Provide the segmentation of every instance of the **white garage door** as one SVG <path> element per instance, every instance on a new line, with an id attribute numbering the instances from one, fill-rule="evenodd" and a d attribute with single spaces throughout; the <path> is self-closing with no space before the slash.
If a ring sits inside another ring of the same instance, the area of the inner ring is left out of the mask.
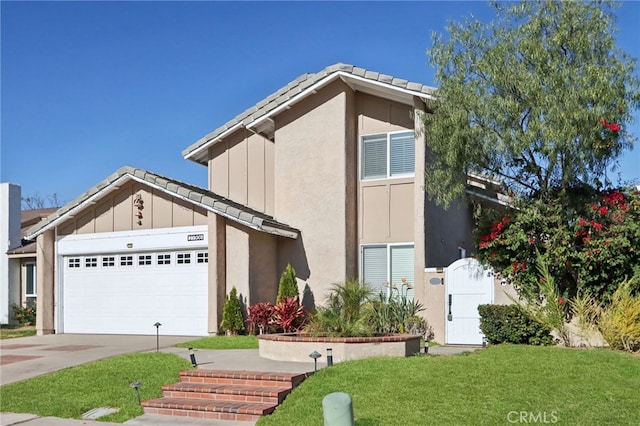
<path id="1" fill-rule="evenodd" d="M 58 306 L 63 333 L 134 334 L 156 334 L 155 322 L 161 323 L 160 333 L 164 335 L 207 335 L 207 274 L 208 254 L 206 248 L 192 249 L 181 249 L 82 255 L 66 255 L 61 258 L 63 272 L 61 294 L 62 306 Z"/>

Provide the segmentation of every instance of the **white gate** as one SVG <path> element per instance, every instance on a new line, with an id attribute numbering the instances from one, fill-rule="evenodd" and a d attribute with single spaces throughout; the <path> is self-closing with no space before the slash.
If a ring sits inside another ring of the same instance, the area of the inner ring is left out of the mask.
<path id="1" fill-rule="evenodd" d="M 445 340 L 447 344 L 482 344 L 482 336 L 479 326 L 480 317 L 477 309 L 480 304 L 493 303 L 493 289 L 494 279 L 492 270 L 484 268 L 476 259 L 471 258 L 459 259 L 447 268 L 445 274 L 446 291 L 445 302 L 445 329 L 446 333 Z"/>

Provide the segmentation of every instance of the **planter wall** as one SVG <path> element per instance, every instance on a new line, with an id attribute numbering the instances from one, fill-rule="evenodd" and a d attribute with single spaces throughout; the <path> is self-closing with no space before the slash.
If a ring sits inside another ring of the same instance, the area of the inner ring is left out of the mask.
<path id="1" fill-rule="evenodd" d="M 322 356 L 321 361 L 326 361 L 326 350 L 331 347 L 334 363 L 349 360 L 361 359 L 378 356 L 388 356 L 407 357 L 420 352 L 420 336 L 408 335 L 396 335 L 373 337 L 355 337 L 341 338 L 321 337 L 299 334 L 268 334 L 258 336 L 259 348 L 259 355 L 264 358 L 281 361 L 310 362 L 309 354 L 317 350 Z"/>

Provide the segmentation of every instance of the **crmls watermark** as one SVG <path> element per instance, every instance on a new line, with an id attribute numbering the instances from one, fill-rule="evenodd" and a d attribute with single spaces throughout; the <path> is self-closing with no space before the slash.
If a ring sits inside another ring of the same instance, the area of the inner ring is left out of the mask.
<path id="1" fill-rule="evenodd" d="M 544 411 L 540 412 L 520 411 L 510 411 L 507 415 L 507 421 L 510 423 L 523 423 L 540 424 L 557 423 L 559 420 L 557 411 L 549 411 L 551 412 Z"/>

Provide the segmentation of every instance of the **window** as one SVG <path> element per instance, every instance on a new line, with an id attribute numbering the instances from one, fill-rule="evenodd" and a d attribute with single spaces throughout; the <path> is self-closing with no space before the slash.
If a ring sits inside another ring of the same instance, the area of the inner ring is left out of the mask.
<path id="1" fill-rule="evenodd" d="M 169 254 L 158 254 L 157 257 L 157 264 L 159 265 L 168 264 L 166 265 L 171 264 L 171 255 Z"/>
<path id="2" fill-rule="evenodd" d="M 37 290 L 36 281 L 36 263 L 26 263 L 25 266 L 25 297 L 30 298 L 35 298 Z"/>
<path id="3" fill-rule="evenodd" d="M 415 140 L 414 133 L 410 131 L 364 136 L 362 137 L 361 152 L 361 179 L 365 180 L 370 179 L 381 179 L 393 177 L 412 176 L 415 169 Z"/>
<path id="4" fill-rule="evenodd" d="M 145 265 L 151 265 L 152 263 L 152 256 L 150 255 L 139 255 L 138 258 L 138 265 L 144 266 Z"/>
<path id="5" fill-rule="evenodd" d="M 190 264 L 191 262 L 191 254 L 189 253 L 178 253 L 177 256 L 177 263 L 180 264 Z"/>
<path id="6" fill-rule="evenodd" d="M 85 260 L 85 267 L 88 268 L 92 268 L 97 267 L 97 257 L 86 257 Z"/>
<path id="7" fill-rule="evenodd" d="M 126 256 L 120 256 L 120 266 L 132 266 L 133 264 L 133 256 L 128 255 Z"/>
<path id="8" fill-rule="evenodd" d="M 402 296 L 406 296 L 409 300 L 413 300 L 415 283 L 414 280 L 414 246 L 407 244 L 393 244 L 389 245 L 379 245 L 363 246 L 361 254 L 361 280 L 368 283 L 376 294 L 383 292 L 388 298 L 391 294 L 395 297 Z"/>
<path id="9" fill-rule="evenodd" d="M 208 252 L 198 252 L 197 255 L 197 263 L 208 263 Z"/>
<path id="10" fill-rule="evenodd" d="M 115 265 L 115 257 L 113 256 L 104 256 L 106 257 L 102 257 L 102 267 L 114 267 Z"/>
<path id="11" fill-rule="evenodd" d="M 71 268 L 80 268 L 81 264 L 80 263 L 80 258 L 69 258 L 68 261 L 68 267 Z"/>

